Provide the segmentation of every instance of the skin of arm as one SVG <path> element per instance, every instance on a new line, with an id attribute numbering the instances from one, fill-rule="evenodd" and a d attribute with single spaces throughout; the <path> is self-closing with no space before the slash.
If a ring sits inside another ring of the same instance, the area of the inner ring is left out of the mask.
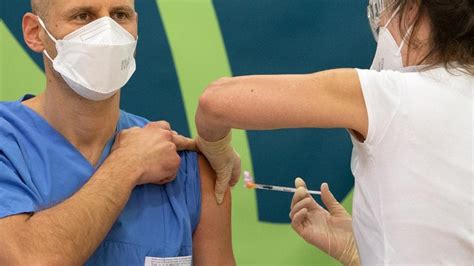
<path id="1" fill-rule="evenodd" d="M 228 134 L 231 128 L 254 130 L 263 130 L 287 128 L 348 128 L 365 140 L 368 129 L 368 121 L 367 112 L 358 75 L 356 69 L 336 69 L 309 74 L 299 75 L 267 75 L 245 76 L 233 78 L 221 78 L 210 85 L 200 98 L 196 118 L 196 123 L 199 135 L 207 141 L 218 141 Z"/>
<path id="2" fill-rule="evenodd" d="M 21 214 L 0 219 L 0 264 L 5 265 L 83 265 L 102 241 L 125 205 L 140 174 L 125 154 L 114 153 L 105 161 L 103 165 L 79 191 L 63 202 L 51 208 L 32 214 Z"/>
<path id="3" fill-rule="evenodd" d="M 205 158 L 199 155 L 199 165 L 201 182 L 202 207 L 201 212 L 200 221 L 193 235 L 193 265 L 235 265 L 235 261 L 232 248 L 231 233 L 231 195 L 230 190 L 226 193 L 222 204 L 218 205 L 215 199 L 214 190 L 216 175 Z"/>

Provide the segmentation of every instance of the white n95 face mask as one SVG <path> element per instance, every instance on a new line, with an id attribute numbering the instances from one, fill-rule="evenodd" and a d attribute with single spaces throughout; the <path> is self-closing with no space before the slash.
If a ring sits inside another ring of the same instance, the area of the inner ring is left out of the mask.
<path id="1" fill-rule="evenodd" d="M 95 101 L 100 101 L 109 98 L 118 92 L 128 81 L 136 70 L 136 65 L 134 55 L 136 47 L 137 41 L 130 33 L 109 17 L 103 17 L 92 22 L 78 29 L 64 37 L 62 40 L 56 40 L 47 29 L 43 21 L 38 17 L 40 24 L 45 30 L 49 36 L 56 44 L 57 55 L 53 60 L 45 49 L 43 52 L 53 62 L 53 67 L 63 78 L 66 83 L 78 94 L 85 98 Z"/>
<path id="2" fill-rule="evenodd" d="M 404 68 L 403 59 L 401 52 L 405 42 L 405 40 L 411 31 L 411 27 L 407 32 L 402 41 L 399 48 L 393 36 L 387 28 L 390 23 L 398 12 L 399 7 L 393 14 L 384 27 L 380 27 L 378 31 L 377 43 L 377 47 L 376 51 L 371 68 L 371 70 L 375 70 L 379 71 L 384 70 L 392 70 L 396 71 Z"/>

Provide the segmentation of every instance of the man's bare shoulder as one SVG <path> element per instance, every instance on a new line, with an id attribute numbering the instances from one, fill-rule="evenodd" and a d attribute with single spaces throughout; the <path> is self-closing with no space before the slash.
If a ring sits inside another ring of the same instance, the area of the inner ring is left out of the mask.
<path id="1" fill-rule="evenodd" d="M 217 176 L 214 170 L 213 170 L 205 156 L 198 152 L 198 158 L 199 172 L 201 180 L 201 187 L 203 198 L 211 194 L 215 202 L 215 196 L 214 189 L 215 183 Z M 229 188 L 226 193 L 225 199 L 223 204 L 224 206 L 229 205 L 230 208 L 231 195 Z M 217 202 L 216 205 L 217 207 Z"/>
<path id="2" fill-rule="evenodd" d="M 194 256 L 193 261 L 195 265 L 235 265 L 232 247 L 231 234 L 231 196 L 230 189 L 227 191 L 222 204 L 218 206 L 214 191 L 214 187 L 216 179 L 216 175 L 203 155 L 198 154 L 198 161 L 201 180 L 202 202 L 201 218 L 197 228 L 193 236 L 193 252 Z"/>

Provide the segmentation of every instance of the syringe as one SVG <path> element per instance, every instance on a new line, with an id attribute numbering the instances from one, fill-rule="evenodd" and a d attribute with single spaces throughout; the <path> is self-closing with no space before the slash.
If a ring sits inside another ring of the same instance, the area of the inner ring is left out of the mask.
<path id="1" fill-rule="evenodd" d="M 249 189 L 260 189 L 265 190 L 276 191 L 294 193 L 296 190 L 296 188 L 279 186 L 270 185 L 262 184 L 257 184 L 254 182 L 254 178 L 250 174 L 248 171 L 244 171 L 244 186 Z M 310 190 L 308 190 L 308 194 L 319 195 L 322 193 L 320 191 Z"/>

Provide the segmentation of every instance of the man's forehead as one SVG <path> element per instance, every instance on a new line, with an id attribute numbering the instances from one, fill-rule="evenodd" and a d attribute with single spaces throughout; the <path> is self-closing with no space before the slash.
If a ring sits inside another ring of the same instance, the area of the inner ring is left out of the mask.
<path id="1" fill-rule="evenodd" d="M 66 11 L 83 7 L 88 7 L 97 9 L 104 8 L 114 8 L 122 6 L 126 6 L 134 9 L 134 0 L 72 0 L 74 1 L 68 0 L 36 0 L 42 2 L 48 2 L 50 7 L 54 8 L 54 10 L 59 12 Z"/>

